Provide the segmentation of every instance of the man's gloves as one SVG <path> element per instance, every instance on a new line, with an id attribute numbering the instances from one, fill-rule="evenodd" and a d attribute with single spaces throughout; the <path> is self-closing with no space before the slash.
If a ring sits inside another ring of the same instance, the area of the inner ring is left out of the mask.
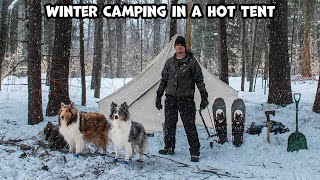
<path id="1" fill-rule="evenodd" d="M 206 90 L 205 89 L 201 91 L 200 92 L 201 97 L 200 110 L 206 109 L 206 107 L 207 107 L 209 103 L 208 98 L 208 94 Z"/>
<path id="2" fill-rule="evenodd" d="M 203 110 L 204 109 L 208 106 L 209 102 L 207 99 L 202 99 L 200 105 L 200 109 Z"/>
<path id="3" fill-rule="evenodd" d="M 209 103 L 208 98 L 208 93 L 206 91 L 202 91 L 201 93 L 200 91 L 201 96 L 201 100 L 200 107 L 201 110 L 206 109 L 206 107 L 207 107 Z M 157 109 L 160 110 L 163 108 L 163 107 L 161 103 L 161 99 L 162 95 L 158 93 L 157 92 L 156 100 L 155 104 Z"/>
<path id="4" fill-rule="evenodd" d="M 155 105 L 156 103 L 156 108 L 159 110 L 161 110 L 163 106 L 162 106 L 161 102 L 161 98 L 162 96 L 161 95 L 157 95 Z"/>

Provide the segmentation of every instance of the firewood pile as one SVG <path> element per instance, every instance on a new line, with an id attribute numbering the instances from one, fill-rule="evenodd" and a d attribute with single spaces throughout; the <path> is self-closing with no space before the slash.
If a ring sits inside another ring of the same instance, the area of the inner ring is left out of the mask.
<path id="1" fill-rule="evenodd" d="M 64 139 L 64 137 L 60 134 L 58 125 L 54 125 L 50 122 L 49 121 L 44 129 L 45 140 L 48 141 L 48 146 L 49 144 L 50 149 L 55 150 L 60 150 L 66 147 L 67 147 L 67 143 Z"/>

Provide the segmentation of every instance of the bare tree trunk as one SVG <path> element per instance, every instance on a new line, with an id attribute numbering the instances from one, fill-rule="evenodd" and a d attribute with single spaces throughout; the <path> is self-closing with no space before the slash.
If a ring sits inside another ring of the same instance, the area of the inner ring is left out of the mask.
<path id="1" fill-rule="evenodd" d="M 87 40 L 86 51 L 87 55 L 90 54 L 91 56 L 92 52 L 92 48 L 91 43 L 90 43 L 92 39 L 91 36 L 92 38 L 91 34 L 92 24 L 93 20 L 92 19 L 88 19 L 88 25 Z M 86 2 L 91 4 L 94 2 L 91 0 L 89 0 Z"/>
<path id="2" fill-rule="evenodd" d="M 84 54 L 85 56 L 84 47 L 84 26 L 83 19 L 80 19 L 80 62 L 81 80 L 82 97 L 81 104 L 82 106 L 86 106 L 86 89 L 85 72 L 85 59 Z M 80 4 L 83 4 L 83 0 L 80 0 Z"/>
<path id="3" fill-rule="evenodd" d="M 255 62 L 258 63 L 258 67 L 256 69 L 255 77 L 254 82 L 253 91 L 255 91 L 257 78 L 259 73 L 260 67 L 262 66 L 263 62 L 263 54 L 264 54 L 264 58 L 265 57 L 268 55 L 264 53 L 268 51 L 265 51 L 265 49 L 269 48 L 267 47 L 268 41 L 268 34 L 267 27 L 268 21 L 263 21 L 265 22 L 260 22 L 262 23 L 260 27 L 258 25 L 258 29 L 262 29 L 263 30 L 262 34 L 260 30 L 259 40 L 256 40 L 259 42 L 256 42 L 257 46 L 257 54 L 256 59 L 259 60 Z M 262 88 L 263 86 L 263 79 L 262 81 Z"/>
<path id="4" fill-rule="evenodd" d="M 242 62 L 242 69 L 241 86 L 241 91 L 244 91 L 245 79 L 246 65 L 246 61 L 247 53 L 246 55 L 247 50 L 246 41 L 246 23 L 245 18 L 242 18 L 242 46 L 241 44 L 242 48 L 242 52 L 241 56 Z"/>
<path id="5" fill-rule="evenodd" d="M 2 72 L 2 66 L 4 59 L 6 48 L 7 42 L 6 44 L 7 38 L 7 24 L 8 6 L 11 4 L 12 0 L 3 0 L 2 3 L 1 15 L 0 28 L 0 92 L 1 90 Z"/>
<path id="6" fill-rule="evenodd" d="M 219 21 L 219 28 L 220 40 L 219 38 L 220 46 L 220 60 L 221 64 L 220 79 L 221 80 L 227 84 L 229 84 L 228 77 L 228 62 L 227 45 L 227 41 L 226 24 L 226 19 L 224 18 L 220 18 Z M 225 0 L 219 0 L 219 4 L 225 4 Z"/>
<path id="7" fill-rule="evenodd" d="M 95 43 L 96 45 L 95 49 L 97 49 L 96 59 L 93 61 L 96 62 L 95 77 L 95 82 L 94 89 L 95 87 L 94 93 L 94 97 L 99 98 L 100 98 L 101 77 L 102 61 L 103 40 L 103 20 L 104 22 L 103 16 L 100 16 L 98 19 L 98 30 L 96 35 L 99 37 L 96 38 L 98 41 L 99 42 Z M 102 7 L 104 2 L 103 0 L 99 0 L 98 3 L 99 6 Z"/>
<path id="8" fill-rule="evenodd" d="M 100 40 L 98 35 L 99 31 L 99 19 L 95 19 L 94 22 L 95 23 L 94 30 L 94 47 L 92 67 L 91 84 L 91 89 L 95 89 L 96 81 L 96 80 L 97 74 L 96 76 L 97 69 L 97 65 L 98 49 L 101 48 L 97 46 L 99 45 L 97 45 Z"/>
<path id="9" fill-rule="evenodd" d="M 266 56 L 265 57 L 264 72 L 263 78 L 264 82 L 264 94 L 266 94 L 267 82 L 267 81 L 269 77 L 269 46 L 267 45 L 266 49 L 265 47 L 265 52 Z"/>
<path id="10" fill-rule="evenodd" d="M 317 44 L 316 42 L 318 53 L 318 58 L 320 62 L 320 23 L 318 23 L 317 30 Z"/>
<path id="11" fill-rule="evenodd" d="M 41 50 L 41 33 L 42 35 L 41 26 L 42 22 L 41 9 L 41 1 L 35 0 L 30 0 L 28 8 L 29 8 L 29 26 L 28 49 L 28 124 L 32 125 L 37 124 L 43 121 L 42 100 L 41 77 L 41 61 L 42 57 Z"/>
<path id="12" fill-rule="evenodd" d="M 304 4 L 306 3 L 305 0 L 298 0 L 299 2 L 299 8 L 298 12 L 301 11 L 300 14 L 297 19 L 298 25 L 297 23 L 298 28 L 297 39 L 298 48 L 296 49 L 296 53 L 300 55 L 297 57 L 297 61 L 295 64 L 295 74 L 302 74 L 302 66 L 301 62 L 303 49 L 304 43 L 304 27 L 305 17 Z"/>
<path id="13" fill-rule="evenodd" d="M 114 43 L 116 47 L 115 49 L 116 53 L 116 55 L 115 57 L 117 62 L 116 63 L 116 77 L 118 78 L 122 77 L 123 73 L 122 64 L 123 66 L 122 62 L 123 38 L 123 19 L 116 19 L 115 22 L 115 41 Z M 116 0 L 115 3 L 116 4 L 120 5 L 122 3 L 120 0 Z"/>
<path id="14" fill-rule="evenodd" d="M 305 33 L 302 53 L 301 66 L 301 70 L 302 76 L 306 78 L 310 78 L 312 76 L 311 65 L 311 54 L 310 39 L 310 35 L 306 35 Z"/>
<path id="15" fill-rule="evenodd" d="M 258 65 L 257 69 L 256 70 L 254 81 L 253 89 L 252 92 L 254 92 L 256 87 L 256 83 L 259 71 L 260 67 L 261 63 L 262 65 L 262 60 L 261 60 Z"/>
<path id="16" fill-rule="evenodd" d="M 292 33 L 296 35 L 293 38 L 293 43 L 295 46 L 292 53 L 292 61 L 291 67 L 293 75 L 294 76 L 299 72 L 301 68 L 299 67 L 300 65 L 300 60 L 302 55 L 300 52 L 302 51 L 303 41 L 303 26 L 301 26 L 302 22 L 301 23 L 302 16 L 300 12 L 301 11 L 301 7 L 300 4 L 301 4 L 300 0 L 295 0 L 295 10 L 297 15 L 295 19 L 295 32 Z"/>
<path id="17" fill-rule="evenodd" d="M 269 69 L 269 77 L 270 81 L 269 83 L 269 87 L 268 103 L 270 103 L 284 106 L 292 103 L 292 95 L 290 73 L 290 67 L 288 49 L 288 0 L 279 0 L 275 2 L 278 8 L 274 15 L 274 18 L 270 20 L 270 38 Z"/>
<path id="18" fill-rule="evenodd" d="M 265 45 L 264 52 L 265 54 L 264 69 L 263 79 L 264 83 L 263 88 L 264 86 L 264 94 L 266 94 L 267 81 L 269 77 L 269 44 L 268 42 L 269 38 L 268 33 L 269 35 L 268 29 L 265 29 L 265 35 L 264 33 L 265 39 Z M 268 24 L 266 21 L 266 28 Z"/>
<path id="19" fill-rule="evenodd" d="M 6 45 L 5 56 L 9 56 L 10 50 L 10 38 L 11 40 L 10 35 L 11 35 L 10 33 L 11 27 L 10 29 L 11 25 L 11 19 L 12 13 L 11 15 L 12 11 L 10 10 L 8 10 L 7 21 L 7 36 Z"/>
<path id="20" fill-rule="evenodd" d="M 162 45 L 163 44 L 162 48 L 164 48 L 165 45 L 167 41 L 167 39 L 169 39 L 170 42 L 170 39 L 172 38 L 168 37 L 170 38 L 167 37 L 170 36 L 170 31 L 171 22 L 171 18 L 166 18 L 165 23 L 165 27 L 166 27 L 164 36 L 163 41 Z M 167 0 L 167 4 L 169 5 L 171 1 L 172 0 Z M 169 9 L 168 13 L 170 14 L 171 9 Z"/>
<path id="21" fill-rule="evenodd" d="M 160 28 L 161 20 L 160 18 L 156 18 L 155 20 L 154 18 L 154 25 L 153 30 L 154 34 L 153 43 L 153 57 L 158 56 L 156 55 L 160 52 L 161 44 L 161 39 Z M 162 2 L 159 0 L 154 0 L 155 5 L 156 4 L 160 4 Z"/>
<path id="22" fill-rule="evenodd" d="M 170 31 L 169 35 L 170 33 L 169 41 L 170 41 L 172 37 L 176 34 L 177 34 L 177 21 L 176 19 L 172 19 L 171 17 L 170 22 Z M 171 5 L 173 4 L 177 4 L 178 2 L 178 0 L 171 0 Z"/>
<path id="23" fill-rule="evenodd" d="M 10 38 L 8 42 L 8 45 L 9 51 L 12 55 L 13 54 L 16 52 L 18 43 L 18 13 L 19 15 L 18 7 L 18 3 L 16 3 L 12 9 L 10 20 Z"/>
<path id="24" fill-rule="evenodd" d="M 318 113 L 320 113 L 320 79 L 319 77 L 318 84 L 315 100 L 313 106 L 313 107 L 312 111 Z"/>
<path id="25" fill-rule="evenodd" d="M 255 20 L 253 19 L 251 19 L 249 24 L 248 25 L 248 36 L 249 34 L 248 41 L 247 57 L 246 70 L 246 81 L 249 82 L 250 80 L 251 74 L 250 76 L 251 65 L 250 61 L 253 49 L 254 33 L 254 28 Z"/>
<path id="26" fill-rule="evenodd" d="M 53 49 L 54 45 L 54 33 L 55 35 L 54 31 L 55 21 L 52 19 L 47 19 L 47 21 L 50 21 L 50 25 L 49 25 L 51 30 L 48 35 L 49 37 L 48 36 L 48 40 L 47 44 L 48 42 L 47 61 L 47 68 L 46 85 L 49 86 L 50 84 L 50 79 L 52 64 Z"/>
<path id="27" fill-rule="evenodd" d="M 122 42 L 123 36 L 122 38 L 123 24 L 123 20 L 121 19 L 117 19 L 116 22 L 116 42 L 117 46 L 116 51 L 117 64 L 116 69 L 116 77 L 118 78 L 122 77 L 123 73 L 122 64 Z"/>
<path id="28" fill-rule="evenodd" d="M 91 38 L 92 20 L 90 19 L 88 19 L 88 30 L 87 34 L 86 51 L 89 55 L 92 50 L 90 47 L 91 47 L 90 44 L 92 38 Z"/>
<path id="29" fill-rule="evenodd" d="M 44 23 L 44 27 L 43 31 L 44 35 L 44 39 L 46 58 L 45 58 L 47 62 L 47 66 L 46 81 L 46 85 L 49 86 L 50 84 L 50 78 L 52 61 L 52 57 L 54 42 L 54 33 L 55 21 L 56 20 L 52 19 L 43 18 Z M 52 3 L 52 0 L 47 0 L 43 2 L 43 4 L 50 3 Z"/>
<path id="30" fill-rule="evenodd" d="M 315 100 L 313 106 L 313 112 L 320 113 L 320 79 L 319 77 L 318 84 Z M 317 33 L 317 39 L 318 39 L 317 43 L 318 55 L 320 55 L 320 24 L 318 24 Z M 320 60 L 319 58 L 318 62 Z M 320 70 L 319 73 L 320 75 Z"/>
<path id="31" fill-rule="evenodd" d="M 293 56 L 294 52 L 293 54 L 293 45 L 295 41 L 294 42 L 295 38 L 295 29 L 297 12 L 298 8 L 297 10 L 297 4 L 298 6 L 297 0 L 295 0 L 294 3 L 294 15 L 292 23 L 291 41 L 290 46 L 290 64 L 292 69 Z"/>
<path id="32" fill-rule="evenodd" d="M 192 46 L 191 41 L 192 43 L 191 28 L 191 20 L 190 16 L 187 16 L 186 23 L 186 43 L 187 51 L 191 52 Z M 193 5 L 192 0 L 188 0 L 188 7 L 187 14 L 190 14 L 192 5 L 192 3 Z"/>
<path id="33" fill-rule="evenodd" d="M 144 22 L 143 25 L 144 25 L 143 28 L 143 43 L 142 41 L 143 46 L 142 51 L 143 49 L 143 54 L 145 55 L 143 61 L 146 62 L 146 57 L 150 54 L 148 53 L 153 52 L 150 49 L 150 43 L 149 39 L 151 39 L 151 35 L 150 37 L 149 32 L 150 28 L 148 28 L 148 22 L 145 20 L 142 21 Z"/>
<path id="34" fill-rule="evenodd" d="M 203 26 L 204 26 L 201 30 L 201 40 L 200 53 L 200 57 L 199 59 L 201 64 L 204 65 L 205 68 L 209 68 L 208 67 L 207 65 L 208 65 L 206 57 L 207 57 L 207 52 L 206 54 L 207 50 L 206 52 L 207 44 L 206 38 L 207 26 L 208 21 L 206 18 L 203 23 L 204 23 Z"/>
<path id="35" fill-rule="evenodd" d="M 114 19 L 109 19 L 110 30 L 109 43 L 111 54 L 110 53 L 111 62 L 110 60 L 111 65 L 110 69 L 111 73 L 111 78 L 117 77 L 116 76 L 116 26 L 115 28 L 116 20 Z"/>
<path id="36" fill-rule="evenodd" d="M 140 35 L 139 33 L 140 40 L 139 38 L 140 42 L 140 72 L 142 72 L 143 68 L 143 55 L 142 53 L 143 45 L 142 41 L 143 43 L 143 35 L 142 31 L 143 33 L 143 28 L 142 23 L 143 25 L 142 21 L 143 22 L 141 18 L 140 21 Z"/>
<path id="37" fill-rule="evenodd" d="M 72 19 L 55 19 L 55 34 L 53 54 L 52 62 L 51 79 L 49 96 L 49 100 L 46 112 L 46 116 L 54 116 L 58 115 L 61 105 L 61 101 L 68 105 L 70 102 L 68 83 L 69 71 L 70 53 L 71 43 L 72 23 Z M 71 4 L 73 0 L 59 0 L 56 4 Z"/>
<path id="38" fill-rule="evenodd" d="M 308 0 L 305 5 L 305 16 L 304 33 L 304 37 L 302 55 L 301 65 L 302 71 L 302 76 L 308 78 L 312 76 L 311 65 L 311 56 L 310 37 L 310 31 L 312 27 L 312 22 L 311 22 L 313 18 L 314 8 L 315 4 L 315 0 Z"/>
<path id="39" fill-rule="evenodd" d="M 250 81 L 249 86 L 249 92 L 252 92 L 253 91 L 254 77 L 254 71 L 255 67 L 256 55 L 255 51 L 257 47 L 256 46 L 257 42 L 257 38 L 258 34 L 257 36 L 258 24 L 259 22 L 256 18 L 255 22 L 254 31 L 253 37 L 254 36 L 252 44 L 252 50 L 251 59 L 250 74 L 249 83 Z"/>
<path id="40" fill-rule="evenodd" d="M 107 76 L 108 77 L 113 78 L 113 71 L 112 58 L 111 43 L 112 45 L 111 32 L 112 34 L 111 28 L 111 24 L 109 19 L 106 19 L 106 27 L 107 29 L 105 35 L 106 48 L 105 63 L 105 69 L 104 71 Z"/>

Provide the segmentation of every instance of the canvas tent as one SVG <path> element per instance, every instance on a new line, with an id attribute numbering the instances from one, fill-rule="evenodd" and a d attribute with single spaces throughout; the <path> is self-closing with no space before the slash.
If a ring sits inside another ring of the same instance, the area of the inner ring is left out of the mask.
<path id="1" fill-rule="evenodd" d="M 99 101 L 99 111 L 107 117 L 110 115 L 110 105 L 113 101 L 119 105 L 125 101 L 130 107 L 129 109 L 132 120 L 142 123 L 148 132 L 161 131 L 163 130 L 162 125 L 164 121 L 164 109 L 160 110 L 160 111 L 156 109 L 155 104 L 156 91 L 158 89 L 161 77 L 161 72 L 167 59 L 172 56 L 173 56 L 175 51 L 174 46 L 175 36 L 169 43 L 152 61 L 139 75 L 113 93 Z M 227 111 L 228 127 L 231 127 L 230 112 L 232 103 L 237 97 L 237 91 L 221 81 L 202 66 L 201 66 L 203 73 L 205 82 L 209 97 L 209 109 L 212 118 L 212 105 L 215 99 L 221 97 L 225 100 Z M 212 125 L 208 111 L 204 110 L 202 113 L 208 127 L 212 127 Z M 199 109 L 199 105 L 201 100 L 199 91 L 197 89 L 195 95 L 196 108 Z M 203 125 L 202 120 L 197 112 L 196 120 L 196 124 Z M 182 125 L 182 123 L 179 116 L 178 125 Z M 164 104 L 165 95 L 162 98 L 162 104 Z"/>

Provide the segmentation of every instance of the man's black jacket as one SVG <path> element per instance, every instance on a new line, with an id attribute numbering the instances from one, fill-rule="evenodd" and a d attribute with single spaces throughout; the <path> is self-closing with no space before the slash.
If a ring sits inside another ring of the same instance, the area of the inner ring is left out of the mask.
<path id="1" fill-rule="evenodd" d="M 207 99 L 208 95 L 204 84 L 202 71 L 200 66 L 193 56 L 193 54 L 188 52 L 185 58 L 181 59 L 176 59 L 176 55 L 168 59 L 163 69 L 162 74 L 160 85 L 157 91 L 157 96 L 162 96 L 165 90 L 167 95 L 178 96 L 178 97 L 185 96 L 194 96 L 195 88 L 195 83 L 199 90 L 202 99 Z"/>

